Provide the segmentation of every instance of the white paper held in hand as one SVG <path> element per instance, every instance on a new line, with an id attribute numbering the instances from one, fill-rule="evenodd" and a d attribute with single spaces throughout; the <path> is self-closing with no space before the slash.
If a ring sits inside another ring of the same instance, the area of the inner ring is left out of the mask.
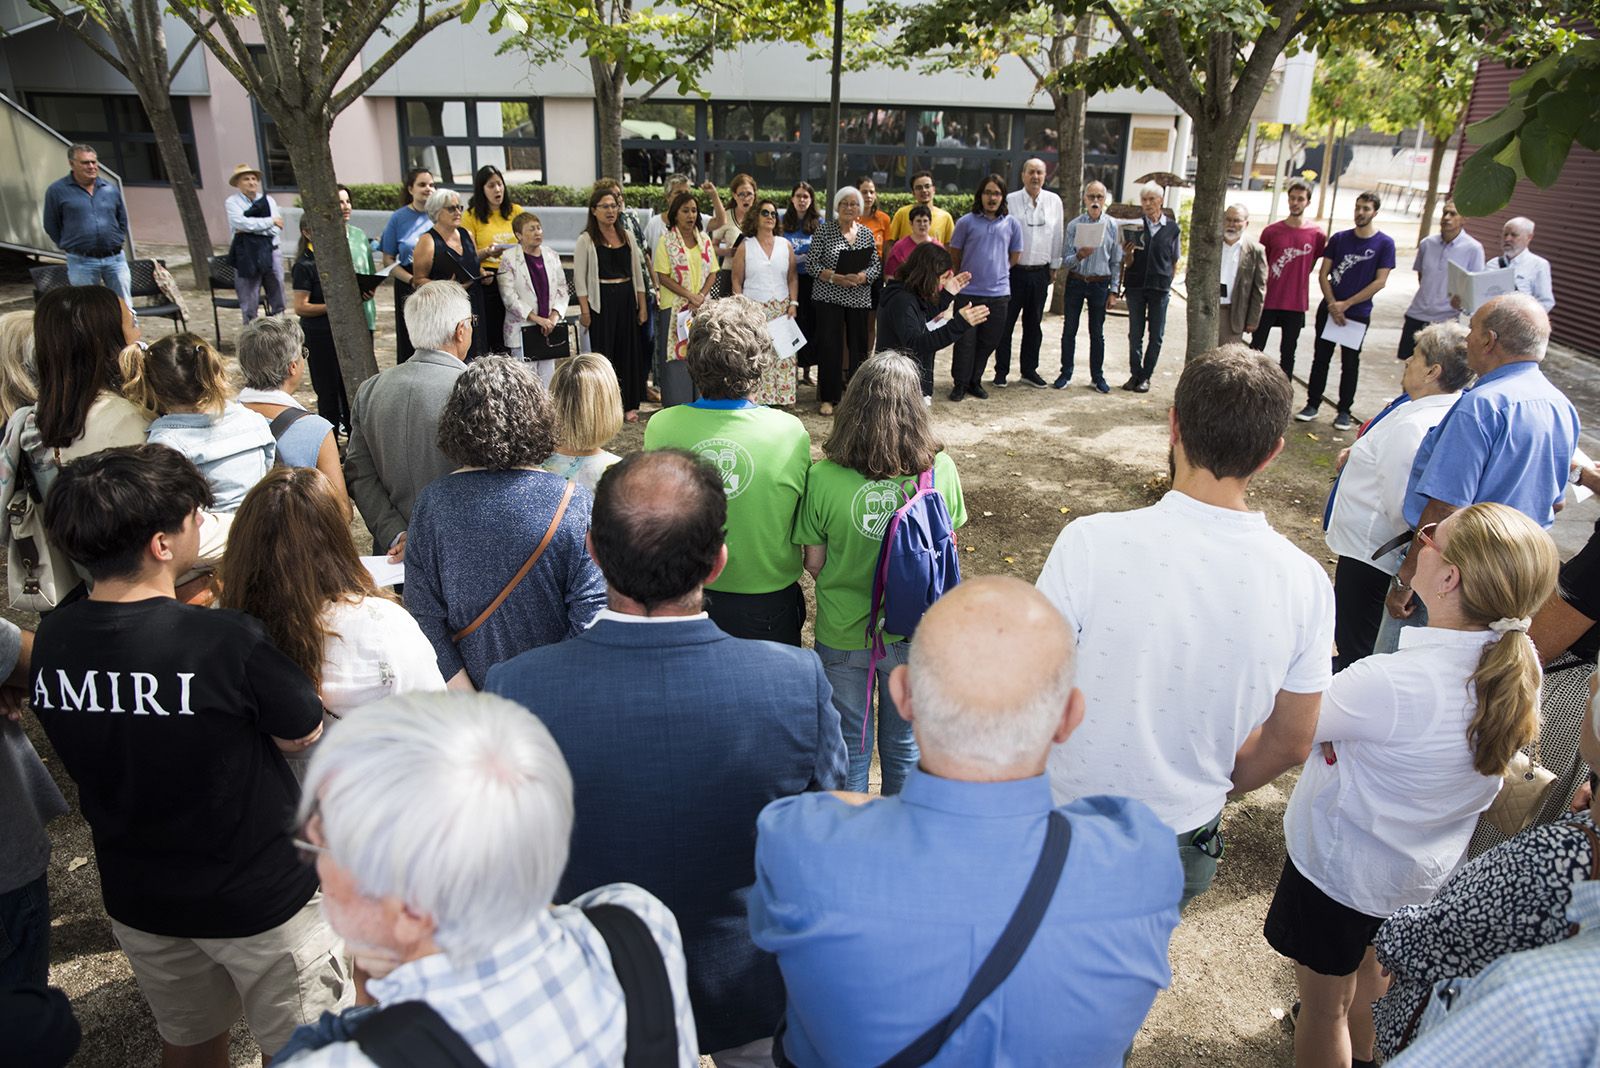
<path id="1" fill-rule="evenodd" d="M 766 326 L 775 350 L 780 358 L 793 357 L 803 348 L 807 340 L 795 321 L 787 315 L 782 315 L 767 322 Z"/>
<path id="2" fill-rule="evenodd" d="M 1330 315 L 1321 332 L 1320 337 L 1346 348 L 1357 350 L 1361 348 L 1368 325 L 1348 317 L 1342 326 L 1336 323 Z"/>
<path id="3" fill-rule="evenodd" d="M 403 562 L 391 563 L 385 555 L 360 556 L 361 563 L 372 576 L 376 584 L 381 587 L 397 585 L 405 582 L 405 566 Z"/>
<path id="4" fill-rule="evenodd" d="M 1073 244 L 1075 248 L 1091 248 L 1098 249 L 1104 242 L 1107 224 L 1104 220 L 1096 222 L 1078 223 L 1074 233 Z"/>
<path id="5" fill-rule="evenodd" d="M 693 309 L 684 309 L 677 312 L 676 317 L 677 334 L 678 340 L 687 342 L 689 335 L 690 325 L 693 315 Z"/>
<path id="6" fill-rule="evenodd" d="M 1582 503 L 1594 495 L 1593 491 L 1579 483 L 1569 481 L 1569 487 L 1572 493 L 1573 503 Z M 1571 462 L 1584 468 L 1591 468 L 1595 462 L 1580 448 L 1575 450 Z"/>
<path id="7" fill-rule="evenodd" d="M 1475 272 L 1467 270 L 1454 262 L 1447 262 L 1447 295 L 1457 298 L 1462 312 L 1470 316 L 1484 303 L 1493 297 L 1515 292 L 1515 270 L 1509 267 Z"/>

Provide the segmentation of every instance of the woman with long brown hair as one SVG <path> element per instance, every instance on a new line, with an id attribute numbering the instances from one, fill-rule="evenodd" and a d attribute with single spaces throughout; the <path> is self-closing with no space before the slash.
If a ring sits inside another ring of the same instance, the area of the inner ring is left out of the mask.
<path id="1" fill-rule="evenodd" d="M 623 209 L 615 191 L 608 184 L 596 183 L 588 201 L 588 223 L 576 242 L 574 254 L 574 288 L 580 305 L 580 325 L 589 332 L 590 350 L 610 358 L 621 386 L 624 419 L 629 422 L 638 422 L 639 408 L 645 398 L 647 365 L 641 329 L 648 317 L 643 257 L 637 241 L 622 219 Z"/>
<path id="2" fill-rule="evenodd" d="M 1538 732 L 1541 667 L 1528 633 L 1530 617 L 1554 590 L 1559 560 L 1552 538 L 1527 516 L 1500 503 L 1470 505 L 1417 531 L 1418 564 L 1412 587 L 1429 610 L 1427 626 L 1406 629 L 1398 652 L 1367 657 L 1339 672 L 1323 698 L 1312 750 L 1283 818 L 1288 856 L 1264 926 L 1267 939 L 1278 952 L 1294 961 L 1302 1007 L 1296 1024 L 1296 1065 L 1342 1067 L 1372 1059 L 1374 1036 L 1371 1006 L 1383 987 L 1371 942 L 1383 920 L 1402 906 L 1428 901 L 1462 859 L 1478 817 L 1495 800 L 1510 761 Z"/>
<path id="3" fill-rule="evenodd" d="M 344 510 L 326 478 L 314 468 L 275 467 L 250 491 L 235 516 L 223 568 L 222 605 L 261 619 L 276 647 L 297 664 L 319 690 L 325 708 L 335 720 L 351 710 L 398 692 L 445 689 L 429 641 L 393 594 L 379 588 L 359 558 Z"/>

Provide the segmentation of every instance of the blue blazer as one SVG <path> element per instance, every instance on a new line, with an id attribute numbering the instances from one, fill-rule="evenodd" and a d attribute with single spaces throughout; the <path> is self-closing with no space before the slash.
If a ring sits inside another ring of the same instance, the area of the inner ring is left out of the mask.
<path id="1" fill-rule="evenodd" d="M 811 650 L 730 637 L 707 619 L 665 623 L 625 623 L 602 618 L 584 633 L 557 644 L 531 649 L 489 670 L 485 688 L 522 704 L 544 721 L 565 755 L 574 783 L 576 811 L 569 862 L 556 896 L 559 902 L 609 882 L 634 882 L 662 900 L 676 916 L 685 945 L 690 992 L 702 1052 L 712 1053 L 771 1035 L 785 1011 L 784 991 L 775 959 L 752 944 L 746 912 L 754 871 L 757 816 L 770 801 L 808 791 L 843 788 L 848 762 L 839 719 L 821 663 Z"/>

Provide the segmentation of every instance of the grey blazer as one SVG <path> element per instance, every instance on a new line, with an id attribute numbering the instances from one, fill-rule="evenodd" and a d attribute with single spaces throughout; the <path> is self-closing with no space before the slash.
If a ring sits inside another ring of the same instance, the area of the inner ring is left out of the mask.
<path id="1" fill-rule="evenodd" d="M 440 414 L 465 364 L 447 352 L 418 348 L 410 360 L 367 380 L 358 388 L 352 403 L 352 431 L 347 451 L 345 477 L 351 497 L 372 534 L 376 553 L 382 554 L 407 527 L 415 499 L 425 485 L 456 468 L 438 449 L 436 438 Z"/>
<path id="2" fill-rule="evenodd" d="M 1267 268 L 1263 246 L 1245 233 L 1240 240 L 1242 245 L 1236 278 L 1230 281 L 1231 302 L 1227 309 L 1232 332 L 1241 335 L 1250 325 L 1259 323 L 1263 309 L 1267 276 Z"/>

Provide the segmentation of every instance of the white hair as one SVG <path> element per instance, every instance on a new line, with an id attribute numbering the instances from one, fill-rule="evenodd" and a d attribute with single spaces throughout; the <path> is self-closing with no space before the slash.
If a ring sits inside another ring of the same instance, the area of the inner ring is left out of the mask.
<path id="1" fill-rule="evenodd" d="M 965 762 L 1004 770 L 1048 751 L 1075 683 L 1075 651 L 1069 649 L 1056 675 L 1020 706 L 1003 709 L 973 707 L 947 693 L 940 673 L 948 668 L 937 661 L 937 650 L 911 643 L 908 665 L 919 739 L 926 747 Z"/>
<path id="2" fill-rule="evenodd" d="M 462 321 L 471 318 L 473 313 L 470 299 L 465 289 L 454 280 L 436 280 L 425 284 L 416 289 L 406 301 L 403 312 L 408 332 L 414 346 L 418 348 L 443 349 L 453 340 L 456 328 Z"/>
<path id="3" fill-rule="evenodd" d="M 1505 227 L 1511 229 L 1520 234 L 1523 234 L 1531 237 L 1535 230 L 1535 224 L 1530 218 L 1518 216 L 1511 219 L 1506 222 Z"/>
<path id="4" fill-rule="evenodd" d="M 487 956 L 495 943 L 527 924 L 551 904 L 567 860 L 574 813 L 572 778 L 560 750 L 544 725 L 523 706 L 491 694 L 414 693 L 387 698 L 349 714 L 321 743 L 311 759 L 298 812 L 301 823 L 320 813 L 321 836 L 334 861 L 351 874 L 361 894 L 370 898 L 394 897 L 436 921 L 434 940 L 459 968 Z"/>
<path id="5" fill-rule="evenodd" d="M 433 221 L 437 221 L 438 215 L 446 208 L 462 201 L 459 192 L 446 188 L 435 188 L 426 201 L 424 211 L 427 217 Z"/>
<path id="6" fill-rule="evenodd" d="M 1545 356 L 1550 335 L 1550 321 L 1542 305 L 1528 294 L 1513 293 L 1494 298 L 1484 305 L 1481 313 L 1483 329 L 1493 331 L 1501 348 L 1508 353 L 1541 361 Z"/>
<path id="7" fill-rule="evenodd" d="M 858 207 L 864 210 L 864 199 L 858 188 L 851 186 L 842 186 L 835 194 L 832 201 L 834 214 L 836 218 L 841 204 L 845 199 L 854 198 L 858 203 Z"/>
<path id="8" fill-rule="evenodd" d="M 1147 193 L 1153 194 L 1164 201 L 1166 190 L 1161 186 L 1153 182 L 1148 182 L 1139 187 L 1139 196 L 1141 197 Z"/>
<path id="9" fill-rule="evenodd" d="M 1249 210 L 1247 206 L 1242 203 L 1236 203 L 1226 206 L 1225 213 L 1229 211 L 1237 212 L 1245 218 L 1249 218 Z"/>

